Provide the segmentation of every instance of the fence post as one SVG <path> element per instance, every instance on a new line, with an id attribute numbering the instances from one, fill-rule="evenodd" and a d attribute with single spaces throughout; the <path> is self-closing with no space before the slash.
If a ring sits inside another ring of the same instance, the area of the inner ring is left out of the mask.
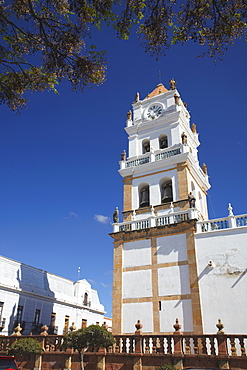
<path id="1" fill-rule="evenodd" d="M 135 354 L 140 354 L 140 356 L 134 357 L 133 360 L 134 360 L 133 365 L 133 370 L 142 370 L 142 359 L 141 354 L 143 353 L 142 346 L 142 330 L 141 330 L 143 326 L 140 321 L 139 319 L 135 325 L 136 328 L 134 340 L 135 346 L 135 351 L 134 349 Z"/>
<path id="2" fill-rule="evenodd" d="M 178 318 L 176 318 L 176 321 L 174 325 L 173 326 L 175 330 L 173 333 L 174 349 L 173 360 L 173 364 L 176 369 L 181 370 L 183 369 L 183 361 L 182 357 L 183 353 L 182 346 L 182 333 L 180 332 L 181 326 L 179 323 Z"/>
<path id="3" fill-rule="evenodd" d="M 218 329 L 217 335 L 218 351 L 218 355 L 220 356 L 224 356 L 227 358 L 223 360 L 221 360 L 219 362 L 219 368 L 222 369 L 229 369 L 228 355 L 227 346 L 227 337 L 224 331 L 223 332 L 224 325 L 221 323 L 221 319 L 218 319 L 218 324 L 217 322 L 216 326 Z"/>

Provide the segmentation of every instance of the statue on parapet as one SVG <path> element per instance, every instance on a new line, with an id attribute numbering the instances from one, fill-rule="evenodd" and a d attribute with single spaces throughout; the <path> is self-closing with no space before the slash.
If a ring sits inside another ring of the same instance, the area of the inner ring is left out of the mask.
<path id="1" fill-rule="evenodd" d="M 113 215 L 113 223 L 119 223 L 119 212 L 118 207 L 116 207 L 114 212 Z"/>
<path id="2" fill-rule="evenodd" d="M 195 208 L 195 205 L 196 199 L 192 193 L 191 191 L 188 196 L 188 197 L 190 208 Z"/>
<path id="3" fill-rule="evenodd" d="M 176 88 L 176 82 L 173 77 L 169 82 L 170 82 L 170 90 L 175 90 Z"/>

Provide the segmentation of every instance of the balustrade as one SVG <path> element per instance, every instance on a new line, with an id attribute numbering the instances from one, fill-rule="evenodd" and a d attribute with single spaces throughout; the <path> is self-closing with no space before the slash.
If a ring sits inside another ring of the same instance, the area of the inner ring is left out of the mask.
<path id="1" fill-rule="evenodd" d="M 135 335 L 118 335 L 114 336 L 115 340 L 115 344 L 107 350 L 108 353 L 123 354 L 132 354 L 137 350 L 138 352 L 152 355 L 157 354 L 172 355 L 177 354 L 178 349 L 183 356 L 190 355 L 217 356 L 221 355 L 237 357 L 246 357 L 247 335 L 237 335 L 217 334 L 189 335 L 178 332 L 174 332 L 174 334 L 166 335 L 147 335 L 143 334 Z M 41 343 L 44 352 L 64 352 L 62 345 L 63 339 L 62 335 L 35 336 L 30 336 Z M 20 339 L 30 337 L 28 336 L 0 336 L 0 353 L 5 354 L 11 344 Z"/>

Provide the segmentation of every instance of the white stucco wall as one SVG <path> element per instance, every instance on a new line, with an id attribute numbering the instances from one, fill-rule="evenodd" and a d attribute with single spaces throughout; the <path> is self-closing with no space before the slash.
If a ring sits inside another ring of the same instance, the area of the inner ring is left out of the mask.
<path id="1" fill-rule="evenodd" d="M 153 314 L 153 309 L 152 302 L 141 302 L 139 303 L 127 303 L 123 304 L 123 333 L 134 333 L 136 329 L 135 325 L 137 322 L 137 320 L 140 320 L 143 325 L 143 329 L 141 330 L 145 333 L 146 332 L 153 332 L 153 318 L 152 320 Z"/>
<path id="2" fill-rule="evenodd" d="M 171 262 L 182 261 L 186 261 L 187 259 L 186 237 L 186 234 L 180 234 L 176 235 L 168 236 L 157 238 L 157 260 L 158 264 Z"/>
<path id="3" fill-rule="evenodd" d="M 173 324 L 174 326 L 176 318 L 179 318 L 179 323 L 181 324 L 183 332 L 189 331 L 193 331 L 192 312 L 191 299 L 182 299 L 180 300 L 173 300 L 161 301 L 161 309 L 159 313 L 160 317 L 160 331 L 166 333 L 174 331 Z"/>
<path id="4" fill-rule="evenodd" d="M 247 330 L 247 323 L 245 319 L 246 314 L 247 298 L 247 227 L 222 230 L 195 235 L 198 271 L 198 276 L 202 309 L 204 330 L 205 333 L 215 333 L 217 329 L 215 325 L 220 317 L 225 327 L 225 332 L 228 333 L 246 334 Z M 209 260 L 213 262 L 213 269 L 208 266 Z"/>
<path id="5" fill-rule="evenodd" d="M 188 265 L 183 265 L 181 266 L 173 266 L 161 268 L 158 269 L 158 290 L 159 296 L 175 295 L 179 295 L 190 294 L 189 274 Z"/>
<path id="6" fill-rule="evenodd" d="M 123 298 L 136 298 L 151 297 L 152 295 L 152 284 L 151 269 L 146 270 L 134 271 L 123 272 Z"/>
<path id="7" fill-rule="evenodd" d="M 141 240 L 125 243 L 124 242 L 123 249 L 123 268 L 137 266 L 151 265 L 151 241 L 150 239 L 148 240 Z"/>

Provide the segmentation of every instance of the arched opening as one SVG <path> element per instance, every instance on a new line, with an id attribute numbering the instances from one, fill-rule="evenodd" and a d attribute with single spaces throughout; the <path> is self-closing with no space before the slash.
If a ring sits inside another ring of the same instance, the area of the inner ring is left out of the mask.
<path id="1" fill-rule="evenodd" d="M 84 296 L 83 304 L 86 306 L 88 305 L 88 293 L 85 293 Z"/>
<path id="2" fill-rule="evenodd" d="M 149 189 L 149 185 L 145 183 L 143 184 L 141 184 L 139 189 L 139 206 L 140 208 L 147 207 L 150 205 Z"/>
<path id="3" fill-rule="evenodd" d="M 167 135 L 164 135 L 164 134 L 160 136 L 159 139 L 159 147 L 160 149 L 164 149 L 168 147 L 168 140 Z"/>
<path id="4" fill-rule="evenodd" d="M 146 152 L 150 152 L 150 141 L 148 139 L 144 139 L 146 140 L 143 140 L 142 144 L 142 148 L 143 154 L 148 153 Z"/>
<path id="5" fill-rule="evenodd" d="M 161 198 L 161 203 L 168 203 L 173 201 L 172 181 L 170 178 L 169 178 L 165 178 L 160 181 Z"/>

